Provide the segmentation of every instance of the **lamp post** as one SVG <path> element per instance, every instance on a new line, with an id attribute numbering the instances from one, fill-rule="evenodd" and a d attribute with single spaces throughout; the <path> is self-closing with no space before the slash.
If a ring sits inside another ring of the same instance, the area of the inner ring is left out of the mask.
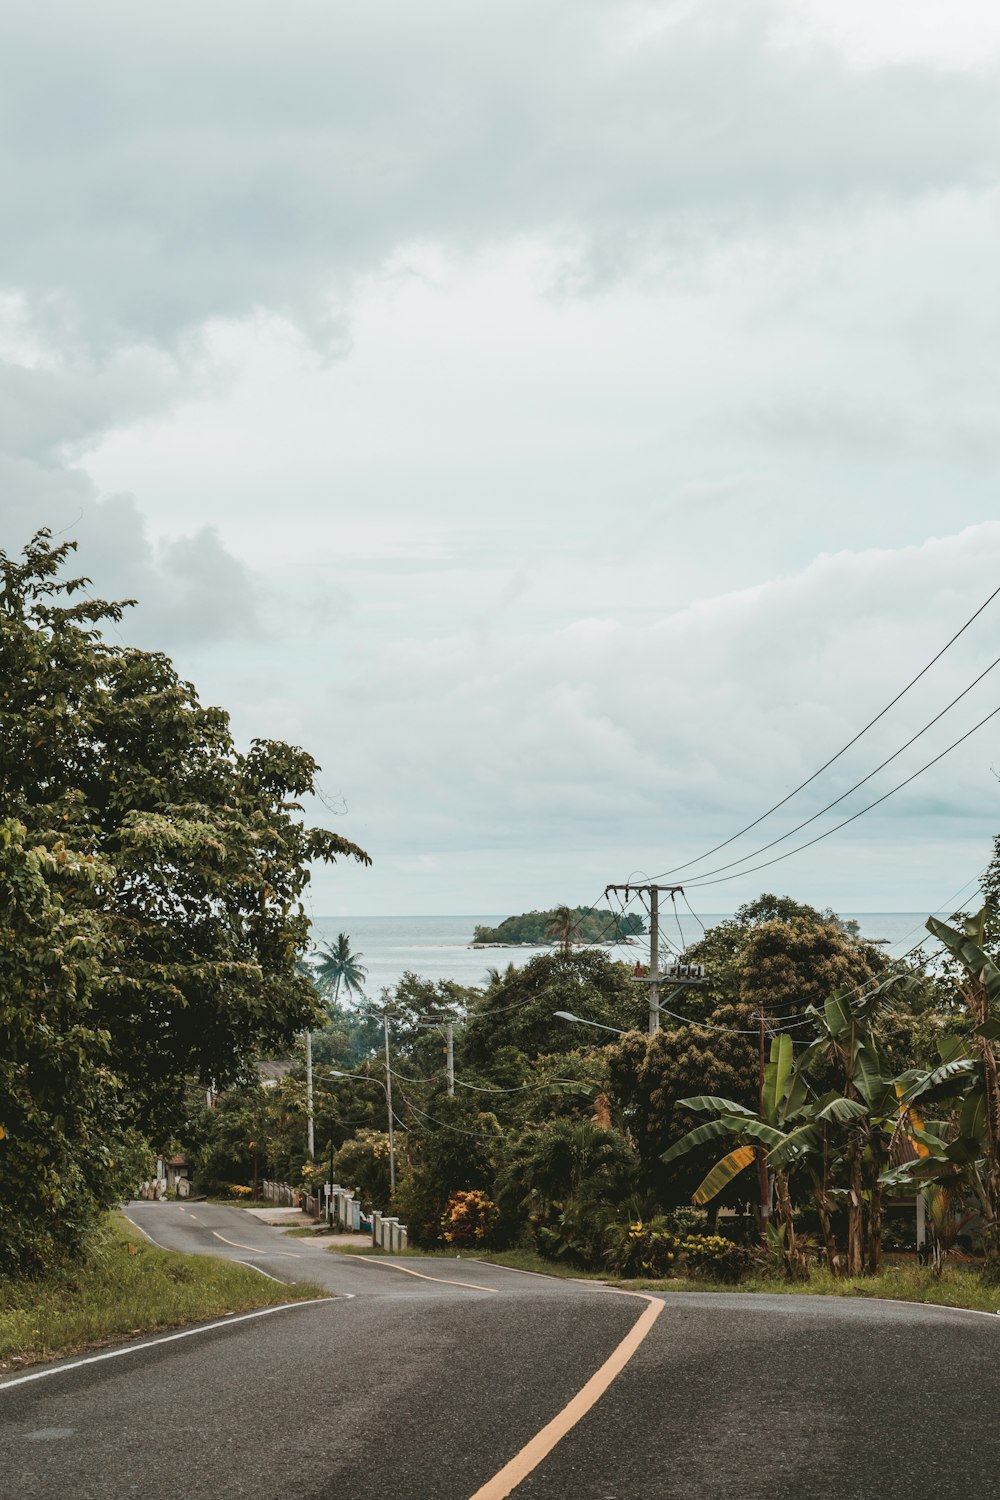
<path id="1" fill-rule="evenodd" d="M 564 1011 L 557 1011 L 553 1013 L 554 1017 L 567 1021 L 609 1031 L 619 1035 L 627 1035 L 626 1031 L 620 1028 L 611 1027 L 606 1025 L 582 1018 L 572 1013 Z"/>

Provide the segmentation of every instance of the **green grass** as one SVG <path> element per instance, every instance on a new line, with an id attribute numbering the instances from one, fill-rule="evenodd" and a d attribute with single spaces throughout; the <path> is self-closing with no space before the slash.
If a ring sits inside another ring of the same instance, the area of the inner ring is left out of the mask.
<path id="1" fill-rule="evenodd" d="M 807 1281 L 791 1283 L 780 1277 L 755 1276 L 737 1285 L 685 1277 L 626 1280 L 601 1271 L 587 1271 L 544 1258 L 528 1248 L 505 1251 L 469 1250 L 461 1252 L 461 1259 L 476 1260 L 559 1278 L 600 1281 L 612 1286 L 677 1294 L 696 1292 L 733 1292 L 776 1295 L 823 1295 L 841 1297 L 878 1298 L 940 1305 L 996 1313 L 1000 1308 L 1000 1288 L 986 1287 L 974 1269 L 946 1268 L 939 1279 L 930 1271 L 910 1266 L 889 1266 L 877 1277 L 837 1278 L 821 1268 L 812 1271 Z M 417 1257 L 456 1260 L 456 1252 L 439 1250 L 395 1252 L 391 1258 Z M 342 1254 L 381 1255 L 385 1252 L 364 1247 L 344 1247 Z"/>
<path id="2" fill-rule="evenodd" d="M 292 1287 L 270 1281 L 251 1269 L 220 1258 L 182 1254 L 152 1246 L 120 1215 L 114 1214 L 93 1234 L 83 1259 L 39 1281 L 12 1281 L 0 1285 L 0 1373 L 33 1362 L 96 1347 L 125 1338 L 260 1307 L 325 1295 L 320 1289 L 299 1283 Z"/>
<path id="3" fill-rule="evenodd" d="M 755 1277 L 736 1285 L 680 1278 L 657 1280 L 637 1280 L 628 1284 L 638 1289 L 680 1293 L 694 1291 L 725 1292 L 739 1291 L 753 1294 L 814 1295 L 894 1300 L 939 1305 L 995 1313 L 1000 1309 L 1000 1289 L 986 1286 L 974 1270 L 946 1268 L 938 1278 L 930 1270 L 891 1265 L 877 1276 L 838 1278 L 823 1269 L 814 1269 L 806 1282 L 788 1282 L 781 1278 Z"/>

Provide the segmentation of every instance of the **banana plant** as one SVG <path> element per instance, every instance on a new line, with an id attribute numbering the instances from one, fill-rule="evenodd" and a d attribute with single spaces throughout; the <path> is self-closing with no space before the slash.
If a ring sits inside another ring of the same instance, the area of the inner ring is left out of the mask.
<path id="1" fill-rule="evenodd" d="M 830 1149 L 832 1145 L 848 1179 L 845 1191 L 848 1221 L 846 1270 L 851 1275 L 860 1275 L 866 1267 L 876 1273 L 881 1266 L 883 1185 L 880 1178 L 889 1158 L 889 1146 L 900 1119 L 895 1081 L 884 1073 L 874 1032 L 879 1018 L 894 997 L 891 991 L 905 981 L 903 975 L 895 974 L 863 993 L 837 992 L 809 1010 L 817 1033 L 798 1061 L 797 1069 L 814 1080 L 835 1078 L 838 1086 L 819 1101 L 813 1119 L 823 1127 L 823 1179 L 816 1196 L 829 1255 L 833 1247 L 829 1211 L 835 1196 L 830 1184 Z M 868 1204 L 866 1257 L 864 1205 Z M 781 1165 L 780 1152 L 772 1165 Z"/>
<path id="2" fill-rule="evenodd" d="M 760 1112 L 755 1112 L 734 1101 L 718 1096 L 696 1096 L 679 1101 L 681 1106 L 693 1112 L 710 1114 L 715 1117 L 695 1127 L 661 1156 L 665 1164 L 712 1140 L 730 1139 L 738 1142 L 710 1170 L 693 1194 L 692 1202 L 701 1207 L 708 1203 L 755 1160 L 762 1146 L 770 1154 L 789 1142 L 793 1125 L 808 1107 L 808 1089 L 804 1078 L 796 1072 L 792 1040 L 785 1032 L 771 1040 L 770 1058 L 765 1067 Z M 791 1268 L 797 1255 L 791 1202 L 787 1181 L 787 1171 L 783 1168 L 774 1175 L 776 1198 L 783 1227 L 786 1262 Z M 807 1147 L 803 1138 L 792 1155 L 797 1158 Z"/>
<path id="3" fill-rule="evenodd" d="M 990 909 L 985 907 L 962 930 L 930 917 L 925 925 L 955 959 L 963 972 L 957 988 L 974 1028 L 968 1036 L 950 1035 L 939 1046 L 941 1061 L 935 1068 L 903 1075 L 901 1102 L 912 1122 L 918 1104 L 939 1103 L 947 1109 L 947 1118 L 933 1126 L 912 1125 L 912 1136 L 921 1149 L 915 1159 L 884 1175 L 885 1184 L 917 1183 L 937 1187 L 954 1195 L 974 1193 L 982 1213 L 987 1277 L 1000 1281 L 1000 1084 L 998 1080 L 997 1044 L 1000 1039 L 1000 966 L 982 949 Z"/>

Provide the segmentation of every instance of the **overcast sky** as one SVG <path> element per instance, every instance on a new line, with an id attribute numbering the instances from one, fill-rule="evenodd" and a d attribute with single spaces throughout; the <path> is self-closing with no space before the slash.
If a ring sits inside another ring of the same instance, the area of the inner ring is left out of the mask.
<path id="1" fill-rule="evenodd" d="M 102 592 L 141 598 L 126 630 L 136 643 L 169 651 L 206 698 L 230 709 L 237 737 L 282 736 L 316 754 L 336 827 L 371 850 L 373 869 L 316 872 L 315 914 L 511 911 L 596 898 L 607 881 L 676 867 L 729 836 L 815 769 L 902 687 L 1000 582 L 1000 298 L 1000 13 L 994 4 L 932 0 L 407 0 L 246 0 L 136 7 L 134 0 L 43 0 L 0 17 L 0 545 L 16 550 L 40 524 L 79 538 L 79 561 Z M 851 786 L 921 727 L 1000 652 L 1000 599 L 890 715 L 789 807 L 689 877 L 696 910 L 722 912 L 767 888 L 848 910 L 935 910 L 985 865 L 1000 822 L 1000 717 L 876 812 L 775 868 L 696 889 L 694 874 L 770 841 Z M 926 762 L 1000 703 L 1000 668 L 895 762 L 779 853 L 853 812 Z"/>

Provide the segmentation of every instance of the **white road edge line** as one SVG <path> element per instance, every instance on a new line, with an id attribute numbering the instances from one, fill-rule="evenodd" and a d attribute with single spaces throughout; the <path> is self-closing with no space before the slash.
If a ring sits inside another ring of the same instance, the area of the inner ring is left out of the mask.
<path id="1" fill-rule="evenodd" d="M 233 1316 L 174 1333 L 52 1366 L 7 1380 L 0 1381 L 0 1393 L 4 1390 L 94 1364 L 219 1329 L 229 1328 L 240 1322 L 263 1317 L 274 1313 L 312 1305 L 331 1304 L 340 1299 L 333 1296 L 288 1303 Z"/>
<path id="2" fill-rule="evenodd" d="M 280 1252 L 263 1248 L 250 1246 L 229 1240 L 216 1231 L 211 1231 L 214 1237 L 222 1242 L 235 1248 L 240 1248 L 257 1255 L 277 1256 L 284 1258 L 301 1258 L 300 1254 L 292 1252 Z"/>
<path id="3" fill-rule="evenodd" d="M 234 1260 L 232 1263 L 247 1266 L 246 1267 L 255 1271 L 270 1280 L 280 1285 L 288 1286 L 293 1284 L 275 1276 L 249 1261 L 241 1260 Z"/>

